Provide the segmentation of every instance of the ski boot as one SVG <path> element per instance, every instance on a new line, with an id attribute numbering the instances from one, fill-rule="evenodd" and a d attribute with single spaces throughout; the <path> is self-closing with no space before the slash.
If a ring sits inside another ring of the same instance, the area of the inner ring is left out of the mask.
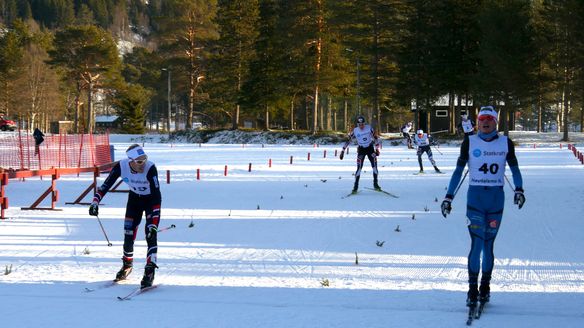
<path id="1" fill-rule="evenodd" d="M 155 269 L 158 268 L 156 264 L 152 262 L 145 265 L 144 275 L 141 282 L 141 289 L 145 288 L 150 287 L 152 286 L 155 274 Z"/>
<path id="2" fill-rule="evenodd" d="M 434 166 L 435 172 L 438 173 L 443 173 L 436 167 L 438 166 Z"/>
<path id="3" fill-rule="evenodd" d="M 477 285 L 469 285 L 469 290 L 467 294 L 467 298 L 466 303 L 467 307 L 471 308 L 475 308 L 477 305 L 478 301 L 479 291 L 477 287 Z"/>
<path id="4" fill-rule="evenodd" d="M 354 185 L 352 190 L 352 194 L 356 194 L 358 190 L 359 182 L 360 177 L 358 175 L 355 179 Z"/>
<path id="5" fill-rule="evenodd" d="M 481 304 L 484 304 L 489 302 L 490 300 L 490 287 L 488 283 L 486 284 L 481 284 L 479 290 L 479 300 Z"/>
<path id="6" fill-rule="evenodd" d="M 130 273 L 132 272 L 133 268 L 133 260 L 134 259 L 122 257 L 123 263 L 123 265 L 121 269 L 117 272 L 116 277 L 113 281 L 118 281 L 125 280 Z"/>
<path id="7" fill-rule="evenodd" d="M 378 181 L 377 174 L 374 174 L 373 187 L 375 190 L 380 191 L 381 189 L 382 188 L 378 185 Z"/>

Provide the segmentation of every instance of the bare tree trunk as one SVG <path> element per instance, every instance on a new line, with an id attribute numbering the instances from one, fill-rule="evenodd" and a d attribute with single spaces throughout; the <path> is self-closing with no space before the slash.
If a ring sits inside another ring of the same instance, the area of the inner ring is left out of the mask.
<path id="1" fill-rule="evenodd" d="M 294 114 L 294 105 L 295 95 L 291 98 L 290 111 L 290 129 L 293 130 L 295 129 Z"/>
<path id="2" fill-rule="evenodd" d="M 314 100 L 314 105 L 313 126 L 312 130 L 313 134 L 317 133 L 318 127 L 318 114 L 319 98 L 318 98 L 320 86 L 320 72 L 322 57 L 322 35 L 324 28 L 323 5 L 322 0 L 317 0 L 318 11 L 317 15 L 317 19 L 318 37 L 316 41 L 316 59 L 315 68 L 316 80 Z"/>
<path id="3" fill-rule="evenodd" d="M 266 104 L 265 111 L 265 130 L 268 131 L 269 129 L 270 124 L 269 123 L 269 105 Z"/>
<path id="4" fill-rule="evenodd" d="M 454 98 L 454 92 L 452 89 L 449 93 L 448 98 L 448 105 L 449 109 L 448 111 L 450 116 L 449 125 L 449 133 L 451 134 L 455 134 L 456 132 L 456 121 L 454 103 L 455 103 Z"/>
<path id="5" fill-rule="evenodd" d="M 93 80 L 91 76 L 89 76 L 88 86 L 87 103 L 87 133 L 91 135 L 93 128 L 93 123 L 92 125 L 93 119 L 92 103 L 93 85 Z"/>
<path id="6" fill-rule="evenodd" d="M 348 102 L 346 98 L 344 100 L 344 116 L 343 129 L 347 129 L 348 131 Z"/>

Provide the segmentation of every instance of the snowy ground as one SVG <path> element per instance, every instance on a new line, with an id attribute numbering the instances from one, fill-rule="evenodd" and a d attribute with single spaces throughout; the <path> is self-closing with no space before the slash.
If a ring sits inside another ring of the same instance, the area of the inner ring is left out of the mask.
<path id="1" fill-rule="evenodd" d="M 59 211 L 23 211 L 50 185 L 48 179 L 11 180 L 6 189 L 10 200 L 9 219 L 0 222 L 0 310 L 2 327 L 391 327 L 463 327 L 466 315 L 466 257 L 470 244 L 464 214 L 467 183 L 463 185 L 453 204 L 453 213 L 445 220 L 438 211 L 459 151 L 456 146 L 443 146 L 433 152 L 439 167 L 448 174 L 412 175 L 418 170 L 415 152 L 386 144 L 380 158 L 380 185 L 400 197 L 396 199 L 364 188 L 372 185 L 370 168 L 363 173 L 360 194 L 342 199 L 352 188 L 355 152 L 353 147 L 342 162 L 333 154 L 340 146 L 231 145 L 209 144 L 198 145 L 145 143 L 145 149 L 159 169 L 163 195 L 162 228 L 173 224 L 177 227 L 159 234 L 159 266 L 156 281 L 161 287 L 125 302 L 118 301 L 116 297 L 126 295 L 140 283 L 146 248 L 142 230 L 136 243 L 136 266 L 128 284 L 87 292 L 85 288 L 96 289 L 113 278 L 120 265 L 125 194 L 109 193 L 100 208 L 100 218 L 114 247 L 108 247 L 97 220 L 87 215 L 87 206 L 64 204 L 73 200 L 91 183 L 91 176 L 65 176 L 56 183 L 60 193 Z M 472 324 L 477 327 L 581 327 L 584 320 L 584 246 L 582 214 L 584 168 L 559 140 L 560 135 L 515 134 L 522 143 L 517 149 L 527 200 L 522 211 L 513 206 L 511 189 L 505 186 L 507 202 L 502 227 L 495 246 L 496 259 L 491 301 L 484 317 Z M 131 142 L 127 136 L 112 136 L 118 159 Z M 166 170 L 170 170 L 171 184 L 166 184 Z M 195 179 L 199 168 L 201 180 Z"/>

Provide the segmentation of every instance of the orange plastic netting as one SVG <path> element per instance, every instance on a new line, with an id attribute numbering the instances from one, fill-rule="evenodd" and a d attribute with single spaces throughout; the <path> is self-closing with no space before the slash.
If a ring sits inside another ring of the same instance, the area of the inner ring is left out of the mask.
<path id="1" fill-rule="evenodd" d="M 37 148 L 32 134 L 18 133 L 14 134 L 0 134 L 0 168 L 18 170 L 28 170 L 58 168 L 75 168 L 99 166 L 111 162 L 109 138 L 109 134 L 99 135 L 84 134 L 68 135 L 64 134 L 54 135 L 46 135 L 43 141 Z"/>

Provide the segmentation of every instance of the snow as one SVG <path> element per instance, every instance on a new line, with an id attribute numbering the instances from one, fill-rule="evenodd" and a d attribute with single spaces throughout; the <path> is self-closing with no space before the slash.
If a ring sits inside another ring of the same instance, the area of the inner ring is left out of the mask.
<path id="1" fill-rule="evenodd" d="M 114 247 L 109 248 L 96 218 L 89 216 L 87 206 L 69 205 L 92 181 L 91 175 L 63 176 L 57 182 L 59 211 L 26 211 L 19 208 L 30 206 L 50 184 L 50 179 L 11 180 L 6 189 L 10 202 L 6 220 L 0 221 L 0 273 L 12 266 L 10 274 L 0 276 L 2 327 L 249 327 L 462 327 L 466 318 L 466 258 L 470 245 L 465 216 L 466 181 L 453 202 L 453 213 L 445 220 L 438 210 L 459 151 L 456 143 L 441 146 L 433 155 L 444 174 L 412 175 L 419 169 L 414 151 L 384 141 L 380 162 L 380 186 L 400 197 L 396 199 L 367 189 L 372 183 L 370 166 L 366 162 L 359 194 L 343 199 L 353 185 L 355 147 L 341 160 L 334 156 L 340 145 L 230 144 L 159 144 L 156 137 L 111 135 L 118 159 L 124 157 L 124 149 L 137 140 L 145 141 L 144 148 L 159 169 L 163 199 L 161 228 L 176 224 L 176 228 L 159 233 L 158 269 L 155 282 L 161 286 L 123 303 L 115 298 L 131 292 L 140 282 L 146 249 L 142 223 L 135 246 L 135 267 L 128 284 L 85 292 L 85 288 L 95 289 L 114 277 L 121 264 L 125 193 L 108 193 L 100 206 L 100 219 Z M 555 134 L 516 133 L 517 153 L 524 180 L 527 202 L 522 210 L 513 205 L 511 189 L 506 185 L 506 205 L 502 226 L 495 245 L 496 258 L 491 299 L 483 317 L 472 325 L 478 327 L 581 327 L 584 317 L 584 249 L 582 213 L 584 168 Z M 581 134 L 572 134 L 579 148 L 583 139 Z M 170 184 L 166 183 L 166 170 L 170 170 Z"/>

